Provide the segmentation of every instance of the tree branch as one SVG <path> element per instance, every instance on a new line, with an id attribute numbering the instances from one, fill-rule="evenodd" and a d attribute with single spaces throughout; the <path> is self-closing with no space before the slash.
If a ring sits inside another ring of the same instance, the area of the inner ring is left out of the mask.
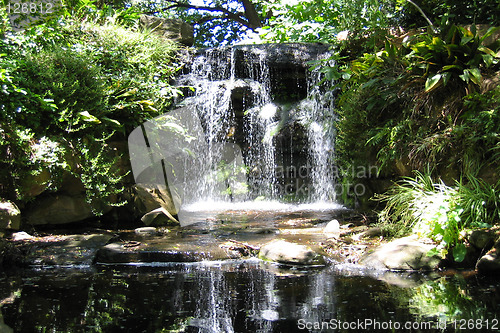
<path id="1" fill-rule="evenodd" d="M 182 8 L 198 10 L 203 11 L 214 12 L 218 12 L 224 15 L 218 18 L 223 19 L 227 19 L 232 20 L 240 24 L 253 30 L 261 25 L 255 27 L 255 22 L 251 22 L 254 20 L 245 20 L 245 13 L 237 12 L 239 13 L 234 13 L 222 7 L 218 6 L 213 7 L 209 6 L 205 6 L 191 5 L 191 4 L 179 1 L 173 1 L 167 1 L 173 4 L 169 6 L 156 11 L 145 13 L 148 14 L 153 14 L 159 11 L 165 11 L 176 8 Z M 206 19 L 201 19 L 199 24 L 215 19 L 217 17 L 210 17 Z M 248 13 L 246 4 L 245 7 L 245 12 Z M 250 1 L 247 0 L 243 3 Z"/>

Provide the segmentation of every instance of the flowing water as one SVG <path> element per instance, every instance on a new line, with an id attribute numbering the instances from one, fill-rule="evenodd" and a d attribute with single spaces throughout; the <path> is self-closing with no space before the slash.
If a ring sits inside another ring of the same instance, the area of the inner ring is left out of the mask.
<path id="1" fill-rule="evenodd" d="M 247 201 L 259 198 L 270 200 L 293 202 L 335 202 L 334 151 L 335 132 L 333 128 L 335 94 L 319 84 L 324 75 L 318 71 L 309 71 L 305 60 L 296 70 L 301 72 L 295 86 L 283 87 L 290 82 L 283 82 L 282 72 L 276 73 L 276 65 L 267 47 L 256 46 L 243 48 L 210 49 L 194 57 L 187 73 L 179 78 L 177 85 L 195 87 L 192 96 L 183 100 L 181 105 L 197 115 L 201 121 L 207 146 L 198 157 L 205 166 L 205 170 L 199 170 L 196 184 L 191 191 L 191 197 L 184 200 L 188 203 L 199 201 Z M 221 165 L 232 165 L 232 176 L 226 175 L 224 181 L 229 184 L 228 178 L 234 177 L 236 170 L 244 170 L 244 195 L 228 185 L 226 191 L 214 190 L 213 179 L 227 171 Z M 309 57 L 310 61 L 327 58 L 331 55 L 327 50 L 307 55 L 307 50 L 291 47 L 281 50 L 296 57 Z M 223 146 L 229 143 L 236 145 L 242 156 L 243 165 L 237 165 L 225 159 Z"/>

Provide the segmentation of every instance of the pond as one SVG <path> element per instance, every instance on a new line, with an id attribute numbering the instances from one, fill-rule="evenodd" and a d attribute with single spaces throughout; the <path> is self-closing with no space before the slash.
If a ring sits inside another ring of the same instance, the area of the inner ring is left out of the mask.
<path id="1" fill-rule="evenodd" d="M 350 265 L 333 264 L 322 268 L 301 269 L 273 264 L 254 259 L 211 261 L 195 263 L 153 263 L 129 265 L 100 265 L 84 267 L 41 269 L 25 269 L 3 273 L 0 279 L 1 312 L 0 331 L 6 332 L 342 332 L 366 330 L 371 331 L 409 331 L 408 324 L 413 332 L 455 331 L 474 328 L 472 331 L 499 331 L 500 282 L 494 279 L 456 274 L 450 276 L 394 273 L 369 271 Z"/>

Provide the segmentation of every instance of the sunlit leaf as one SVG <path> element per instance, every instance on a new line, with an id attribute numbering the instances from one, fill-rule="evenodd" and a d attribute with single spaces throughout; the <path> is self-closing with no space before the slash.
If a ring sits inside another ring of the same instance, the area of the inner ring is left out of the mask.
<path id="1" fill-rule="evenodd" d="M 441 74 L 437 74 L 427 79 L 425 85 L 425 92 L 428 92 L 436 88 L 441 80 L 442 76 Z"/>

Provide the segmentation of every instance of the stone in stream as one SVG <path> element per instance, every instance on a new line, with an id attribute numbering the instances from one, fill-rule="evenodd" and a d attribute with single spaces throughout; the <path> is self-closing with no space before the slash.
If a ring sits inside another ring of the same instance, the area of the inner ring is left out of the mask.
<path id="1" fill-rule="evenodd" d="M 155 236 L 160 234 L 156 227 L 139 227 L 141 228 L 137 228 L 134 230 L 135 234 L 142 236 Z"/>
<path id="2" fill-rule="evenodd" d="M 476 268 L 479 273 L 486 274 L 498 274 L 500 271 L 500 239 L 498 239 L 492 249 L 488 251 L 485 255 L 480 258 L 476 265 Z"/>
<path id="3" fill-rule="evenodd" d="M 324 265 L 325 263 L 324 258 L 307 246 L 289 242 L 282 240 L 275 240 L 261 247 L 259 254 L 259 258 L 266 261 L 272 261 L 283 264 L 302 265 Z"/>
<path id="4" fill-rule="evenodd" d="M 34 239 L 34 237 L 23 231 L 19 232 L 17 232 L 12 234 L 11 239 L 14 241 L 22 241 Z"/>
<path id="5" fill-rule="evenodd" d="M 410 236 L 401 238 L 382 245 L 378 247 L 372 252 L 365 255 L 360 259 L 359 264 L 363 265 L 370 268 L 386 270 L 404 270 L 419 271 L 417 270 L 427 271 L 434 270 L 439 264 L 442 259 L 438 256 L 427 256 L 428 252 L 435 247 L 434 245 L 424 243 L 415 236 Z"/>
<path id="6" fill-rule="evenodd" d="M 95 257 L 97 251 L 107 243 L 113 236 L 110 234 L 90 234 L 86 235 L 68 235 L 62 236 L 54 235 L 43 237 L 36 237 L 23 238 L 24 242 L 20 242 L 15 245 L 19 253 L 23 253 L 22 257 L 16 257 L 8 258 L 14 265 L 25 266 L 67 266 L 90 265 Z M 13 234 L 13 240 L 20 240 L 15 234 L 21 234 L 21 232 Z"/>
<path id="7" fill-rule="evenodd" d="M 193 262 L 230 259 L 229 256 L 210 235 L 200 235 L 197 237 L 190 237 L 178 238 L 174 236 L 165 236 L 161 238 L 151 238 L 129 241 L 119 242 L 108 244 L 100 249 L 96 254 L 95 263 L 102 264 L 125 264 L 148 263 L 185 262 Z"/>

